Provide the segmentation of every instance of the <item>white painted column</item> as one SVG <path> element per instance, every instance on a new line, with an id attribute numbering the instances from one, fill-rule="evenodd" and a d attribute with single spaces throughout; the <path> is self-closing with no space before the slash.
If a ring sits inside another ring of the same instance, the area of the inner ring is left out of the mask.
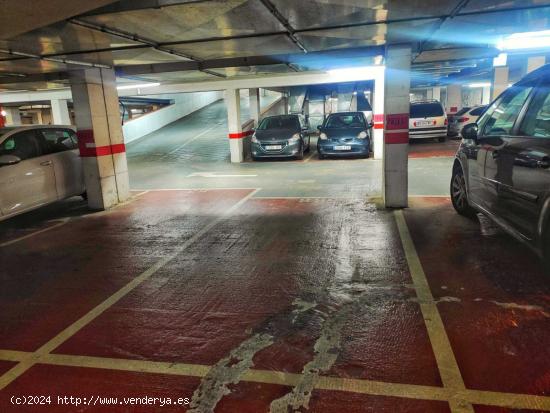
<path id="1" fill-rule="evenodd" d="M 19 107 L 6 107 L 3 109 L 6 113 L 6 125 L 9 126 L 17 125 L 21 125 L 21 119 Z"/>
<path id="2" fill-rule="evenodd" d="M 71 123 L 67 102 L 67 100 L 63 99 L 56 99 L 51 101 L 51 107 L 53 122 L 53 124 L 60 125 L 70 125 Z"/>
<path id="3" fill-rule="evenodd" d="M 501 66 L 499 67 L 495 67 L 493 71 L 493 76 L 491 96 L 491 100 L 496 99 L 502 92 L 508 88 L 509 80 L 509 66 Z"/>
<path id="4" fill-rule="evenodd" d="M 403 208 L 408 206 L 408 161 L 410 85 L 411 46 L 401 46 L 390 46 L 386 48 L 385 95 L 385 102 L 383 172 L 383 197 L 385 206 L 392 208 Z"/>
<path id="5" fill-rule="evenodd" d="M 247 134 L 242 132 L 240 105 L 240 91 L 237 89 L 227 89 L 225 92 L 225 100 L 227 111 L 230 148 L 231 163 L 242 163 L 244 160 L 244 146 L 243 139 Z"/>
<path id="6" fill-rule="evenodd" d="M 432 88 L 432 99 L 439 101 L 441 101 L 441 87 L 437 86 Z"/>
<path id="7" fill-rule="evenodd" d="M 529 73 L 537 69 L 546 64 L 546 57 L 544 56 L 532 56 L 527 59 L 526 66 L 526 70 L 525 74 Z"/>
<path id="8" fill-rule="evenodd" d="M 374 124 L 373 131 L 373 150 L 375 159 L 382 159 L 384 152 L 384 129 L 384 100 L 385 86 L 384 88 L 385 77 L 384 72 L 380 71 L 377 75 L 374 81 L 373 111 L 373 120 Z"/>
<path id="9" fill-rule="evenodd" d="M 462 108 L 462 88 L 460 84 L 456 85 L 452 84 L 447 86 L 447 104 L 446 109 L 447 113 L 455 113 Z"/>
<path id="10" fill-rule="evenodd" d="M 426 96 L 427 100 L 432 100 L 433 98 L 433 89 L 427 89 L 426 92 Z"/>
<path id="11" fill-rule="evenodd" d="M 257 127 L 259 122 L 261 113 L 260 100 L 259 88 L 249 88 L 249 101 L 250 115 L 253 120 L 254 118 L 254 127 Z"/>
<path id="12" fill-rule="evenodd" d="M 94 69 L 73 70 L 69 71 L 78 137 L 89 206 L 94 209 L 106 209 L 128 199 L 130 195 L 127 164 L 114 71 L 110 69 Z"/>
<path id="13" fill-rule="evenodd" d="M 482 89 L 482 93 L 481 104 L 484 105 L 488 105 L 491 101 L 491 87 L 490 85 L 488 86 L 484 86 Z"/>

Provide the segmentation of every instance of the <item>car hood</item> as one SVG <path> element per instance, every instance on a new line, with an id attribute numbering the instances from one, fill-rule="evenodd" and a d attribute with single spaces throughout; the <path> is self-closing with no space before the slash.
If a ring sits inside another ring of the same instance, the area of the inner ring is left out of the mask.
<path id="1" fill-rule="evenodd" d="M 367 130 L 364 128 L 361 127 L 357 128 L 352 128 L 330 129 L 324 129 L 323 132 L 330 138 L 358 137 L 359 133 Z"/>
<path id="2" fill-rule="evenodd" d="M 294 129 L 271 129 L 269 130 L 256 130 L 255 135 L 258 140 L 276 140 L 289 139 L 295 134 L 300 132 Z"/>

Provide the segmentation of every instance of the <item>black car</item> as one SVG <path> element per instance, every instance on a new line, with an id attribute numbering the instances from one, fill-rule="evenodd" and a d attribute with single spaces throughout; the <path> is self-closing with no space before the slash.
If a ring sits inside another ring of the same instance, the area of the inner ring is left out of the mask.
<path id="1" fill-rule="evenodd" d="M 252 137 L 251 143 L 252 157 L 255 160 L 259 158 L 290 158 L 303 159 L 304 153 L 310 151 L 310 136 L 309 129 L 306 119 L 301 115 L 278 115 L 264 118 L 256 129 Z"/>
<path id="2" fill-rule="evenodd" d="M 534 249 L 550 267 L 550 64 L 529 74 L 498 97 L 475 123 L 466 125 L 462 131 L 463 140 L 457 153 L 453 168 L 451 184 L 451 199 L 456 212 L 472 218 L 480 211 L 508 232 Z"/>
<path id="3" fill-rule="evenodd" d="M 368 124 L 362 112 L 343 112 L 330 114 L 319 128 L 320 133 L 317 145 L 319 158 L 321 159 L 327 156 L 357 156 L 368 157 L 371 150 L 371 141 L 370 130 L 372 125 Z"/>

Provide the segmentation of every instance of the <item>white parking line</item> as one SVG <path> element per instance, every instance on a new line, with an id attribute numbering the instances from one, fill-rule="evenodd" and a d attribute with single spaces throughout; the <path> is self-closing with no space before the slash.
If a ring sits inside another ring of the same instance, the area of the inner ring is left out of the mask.
<path id="1" fill-rule="evenodd" d="M 54 229 L 64 225 L 71 219 L 69 218 L 64 218 L 59 221 L 61 222 L 51 226 L 31 233 L 12 240 L 1 243 L 0 242 L 0 247 L 5 247 L 16 243 L 40 234 Z"/>

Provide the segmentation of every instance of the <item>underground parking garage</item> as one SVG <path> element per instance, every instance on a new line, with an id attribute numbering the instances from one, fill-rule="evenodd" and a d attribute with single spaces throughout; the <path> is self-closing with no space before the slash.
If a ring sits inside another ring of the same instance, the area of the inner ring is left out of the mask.
<path id="1" fill-rule="evenodd" d="M 422 1 L 154 0 L 97 0 L 79 3 L 8 0 L 0 17 L 0 412 L 274 412 L 550 412 L 550 86 L 550 1 Z"/>

